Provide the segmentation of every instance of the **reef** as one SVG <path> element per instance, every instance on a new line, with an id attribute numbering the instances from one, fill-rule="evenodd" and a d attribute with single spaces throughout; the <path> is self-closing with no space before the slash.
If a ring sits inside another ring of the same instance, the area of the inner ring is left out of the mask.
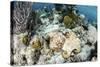
<path id="1" fill-rule="evenodd" d="M 30 13 L 29 19 L 26 24 L 26 28 L 24 27 L 25 29 L 22 30 L 25 30 L 21 32 L 21 30 L 18 31 L 18 33 L 12 30 L 17 30 L 15 28 L 16 27 L 12 27 L 10 28 L 14 28 L 14 29 L 11 29 L 12 31 L 11 34 L 12 38 L 11 39 L 11 65 L 24 65 L 49 64 L 65 63 L 74 62 L 81 62 L 92 61 L 96 61 L 97 59 L 97 31 L 96 24 L 94 25 L 86 20 L 87 16 L 86 18 L 85 14 L 79 13 L 77 13 L 76 5 L 63 5 L 59 4 L 61 5 L 54 5 L 56 6 L 49 11 L 46 6 L 43 9 L 39 10 L 40 9 L 34 10 L 33 11 L 31 15 Z M 12 24 L 16 21 L 13 21 L 10 23 L 17 27 L 17 24 Z M 24 4 L 23 2 L 23 6 L 25 6 Z M 22 29 L 23 27 L 21 28 L 20 26 L 19 30 L 20 28 Z M 59 9 L 59 10 L 56 9 L 60 8 Z M 19 3 L 21 2 L 16 2 Z M 63 7 L 58 7 L 61 6 Z M 21 8 L 23 8 L 22 6 Z M 13 15 L 12 16 L 13 18 Z"/>

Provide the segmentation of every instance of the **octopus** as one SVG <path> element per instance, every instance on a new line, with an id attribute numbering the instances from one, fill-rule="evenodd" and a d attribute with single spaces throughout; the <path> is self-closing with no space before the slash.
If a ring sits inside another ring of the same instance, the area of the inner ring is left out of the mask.
<path id="1" fill-rule="evenodd" d="M 50 44 L 49 45 L 50 49 L 54 50 L 55 51 L 59 51 L 63 46 L 65 39 L 64 35 L 60 32 L 55 32 L 57 31 L 48 33 L 48 35 L 50 38 Z"/>
<path id="2" fill-rule="evenodd" d="M 64 34 L 66 38 L 65 41 L 65 42 L 62 48 L 63 52 L 62 51 L 62 56 L 65 58 L 67 58 L 71 56 L 71 54 L 75 53 L 76 54 L 80 52 L 81 48 L 80 43 L 80 39 L 78 38 L 77 37 L 75 33 L 73 32 L 67 32 Z"/>

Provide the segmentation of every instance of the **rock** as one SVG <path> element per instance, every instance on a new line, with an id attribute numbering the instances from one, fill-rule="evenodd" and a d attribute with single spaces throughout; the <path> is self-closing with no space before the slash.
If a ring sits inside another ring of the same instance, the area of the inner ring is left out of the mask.
<path id="1" fill-rule="evenodd" d="M 54 17 L 53 24 L 59 24 L 62 19 L 62 16 L 60 14 L 56 14 L 56 13 L 52 16 Z"/>
<path id="2" fill-rule="evenodd" d="M 87 31 L 84 27 L 80 26 L 77 27 L 71 30 L 74 31 L 80 39 L 81 41 L 81 46 L 83 46 L 87 43 L 89 44 L 87 45 L 92 45 L 96 43 L 97 39 L 97 31 L 95 27 L 90 24 L 87 26 Z"/>
<path id="3" fill-rule="evenodd" d="M 80 14 L 79 17 L 79 19 L 84 20 L 85 19 L 85 15 L 84 14 Z"/>
<path id="4" fill-rule="evenodd" d="M 64 63 L 65 60 L 64 59 L 61 55 L 61 53 L 56 59 L 56 64 Z"/>
<path id="5" fill-rule="evenodd" d="M 22 34 L 17 34 L 13 35 L 13 37 L 14 43 L 13 41 L 14 45 L 15 48 L 20 48 L 24 46 L 25 46 L 25 42 L 27 42 L 27 38 L 23 38 L 28 34 L 26 33 L 20 33 Z"/>
<path id="6" fill-rule="evenodd" d="M 44 34 L 45 33 L 46 33 L 54 31 L 59 30 L 59 25 L 56 25 L 52 24 L 48 26 L 45 28 Z"/>
<path id="7" fill-rule="evenodd" d="M 26 52 L 27 64 L 29 65 L 33 65 L 35 61 L 34 59 L 35 55 L 35 49 L 34 49 L 30 46 L 28 47 L 27 48 Z"/>
<path id="8" fill-rule="evenodd" d="M 14 61 L 13 61 L 15 65 L 26 65 L 27 64 L 26 51 L 27 47 L 25 43 L 25 41 L 23 41 L 23 37 L 27 35 L 27 32 L 19 34 L 14 34 L 13 37 L 13 46 L 12 44 L 13 48 L 12 46 L 13 50 L 13 54 L 14 53 L 13 57 Z"/>
<path id="9" fill-rule="evenodd" d="M 82 48 L 80 53 L 76 55 L 76 57 L 74 58 L 76 58 L 78 62 L 83 61 L 87 61 L 88 60 L 91 53 L 91 50 L 95 48 L 92 46 L 84 45 L 83 48 Z"/>
<path id="10" fill-rule="evenodd" d="M 79 26 L 72 29 L 72 31 L 76 33 L 77 36 L 78 34 L 81 35 L 85 34 L 86 32 L 82 26 Z"/>
<path id="11" fill-rule="evenodd" d="M 46 18 L 47 14 L 45 13 L 41 15 L 40 14 L 40 18 Z"/>
<path id="12" fill-rule="evenodd" d="M 40 19 L 42 23 L 47 25 L 47 24 L 51 23 L 49 22 L 49 18 L 42 18 Z"/>
<path id="13" fill-rule="evenodd" d="M 80 40 L 81 44 L 81 48 L 83 46 L 87 43 L 87 38 L 85 37 L 86 35 L 87 30 L 86 30 L 81 26 L 79 26 L 72 29 L 72 30 Z"/>
<path id="14" fill-rule="evenodd" d="M 88 42 L 89 42 L 93 45 L 96 43 L 97 39 L 97 31 L 95 27 L 90 24 L 88 26 L 88 30 L 86 35 Z"/>
<path id="15" fill-rule="evenodd" d="M 90 60 L 93 61 L 97 61 L 97 57 L 94 57 Z"/>
<path id="16" fill-rule="evenodd" d="M 24 57 L 25 56 L 18 53 L 17 52 L 14 56 L 14 64 L 17 65 L 25 65 L 27 63 L 26 60 L 23 59 Z"/>
<path id="17" fill-rule="evenodd" d="M 18 52 L 17 50 L 13 57 L 15 65 L 26 65 L 27 63 L 26 52 L 26 48 L 21 48 Z"/>
<path id="18" fill-rule="evenodd" d="M 45 48 L 41 49 L 41 54 L 43 55 L 47 55 L 49 52 L 51 50 L 44 47 Z"/>
<path id="19" fill-rule="evenodd" d="M 46 64 L 46 62 L 47 56 L 45 55 L 40 55 L 39 59 L 37 64 Z"/>
<path id="20" fill-rule="evenodd" d="M 27 64 L 30 65 L 37 64 L 40 56 L 41 54 L 40 49 L 36 49 L 32 47 L 30 46 L 32 45 L 28 46 L 26 52 Z"/>
<path id="21" fill-rule="evenodd" d="M 56 54 L 52 56 L 50 60 L 47 61 L 47 63 L 51 64 L 55 64 L 64 63 L 65 60 L 64 59 L 61 55 L 62 54 Z"/>

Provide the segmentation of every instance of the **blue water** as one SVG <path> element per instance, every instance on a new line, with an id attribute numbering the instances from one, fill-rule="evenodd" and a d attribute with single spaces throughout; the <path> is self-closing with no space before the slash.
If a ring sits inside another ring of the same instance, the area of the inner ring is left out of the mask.
<path id="1" fill-rule="evenodd" d="M 33 3 L 33 7 L 32 5 L 33 9 L 34 10 L 41 9 L 41 10 L 46 6 L 48 9 L 49 10 L 53 8 L 55 6 L 53 4 L 49 3 Z"/>
<path id="2" fill-rule="evenodd" d="M 80 13 L 84 14 L 88 19 L 88 20 L 93 21 L 97 21 L 97 7 L 95 6 L 77 6 L 77 10 L 78 9 Z"/>
<path id="3" fill-rule="evenodd" d="M 95 6 L 88 6 L 82 5 L 78 5 L 76 6 L 79 11 L 79 13 L 84 14 L 86 16 L 87 20 L 92 21 L 96 21 L 97 23 L 97 7 Z M 48 9 L 49 10 L 53 8 L 54 6 L 54 4 L 48 3 L 34 3 L 33 6 L 33 10 L 38 9 L 42 9 L 46 6 Z"/>

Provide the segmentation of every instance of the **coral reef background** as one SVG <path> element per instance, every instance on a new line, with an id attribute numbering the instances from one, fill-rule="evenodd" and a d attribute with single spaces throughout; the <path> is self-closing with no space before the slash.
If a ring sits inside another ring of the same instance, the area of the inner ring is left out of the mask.
<path id="1" fill-rule="evenodd" d="M 63 4 L 47 3 L 26 2 L 20 1 L 14 1 L 12 2 L 11 3 L 11 44 L 11 65 L 26 65 L 45 64 L 55 64 L 62 63 L 77 62 L 96 61 L 97 59 L 97 28 L 97 8 L 96 6 L 80 5 Z"/>

